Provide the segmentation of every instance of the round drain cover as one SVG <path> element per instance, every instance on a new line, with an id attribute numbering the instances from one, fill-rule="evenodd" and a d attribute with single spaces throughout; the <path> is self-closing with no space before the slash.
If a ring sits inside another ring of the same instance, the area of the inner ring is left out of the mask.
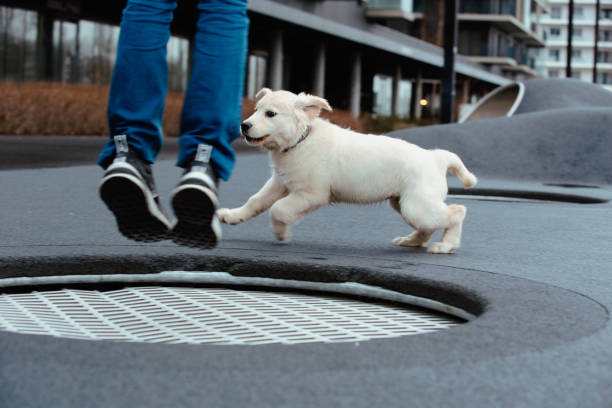
<path id="1" fill-rule="evenodd" d="M 415 307 L 327 294 L 315 294 L 222 288 L 144 286 L 105 291 L 68 289 L 0 295 L 0 330 L 30 334 L 49 335 L 76 339 L 200 344 L 208 343 L 223 344 L 291 344 L 313 342 L 349 342 L 426 333 L 448 328 L 461 323 L 460 319 Z"/>

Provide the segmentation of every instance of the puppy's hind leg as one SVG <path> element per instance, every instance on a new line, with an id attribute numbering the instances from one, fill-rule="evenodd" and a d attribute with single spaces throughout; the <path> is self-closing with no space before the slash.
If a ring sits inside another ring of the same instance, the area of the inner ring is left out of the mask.
<path id="1" fill-rule="evenodd" d="M 419 230 L 418 229 L 409 235 L 404 237 L 397 237 L 392 241 L 394 245 L 401 246 L 423 247 L 426 246 L 434 232 L 435 231 L 431 231 Z M 399 199 L 400 198 L 394 197 L 389 200 L 389 202 L 392 208 L 399 213 L 403 217 Z M 408 219 L 404 218 L 407 223 L 414 227 Z"/>
<path id="2" fill-rule="evenodd" d="M 411 234 L 407 236 L 403 237 L 397 237 L 392 241 L 394 245 L 399 246 L 421 247 L 425 247 L 429 241 L 434 232 L 435 231 L 424 231 L 416 230 Z"/>
<path id="3" fill-rule="evenodd" d="M 467 211 L 465 206 L 461 205 L 452 204 L 447 207 L 447 226 L 441 241 L 433 244 L 428 248 L 428 253 L 449 253 L 458 248 L 460 244 L 462 229 L 462 225 Z"/>
<path id="4" fill-rule="evenodd" d="M 434 232 L 439 229 L 446 229 L 441 241 L 433 244 L 428 248 L 428 253 L 449 253 L 460 247 L 462 224 L 466 214 L 466 207 L 459 205 L 452 205 L 448 206 L 440 199 L 432 197 L 412 195 L 405 198 L 400 202 L 401 206 L 401 212 L 404 219 L 419 232 L 422 231 L 427 234 L 410 236 L 408 242 L 413 239 L 417 241 L 421 238 L 425 238 L 429 239 Z"/>
<path id="5" fill-rule="evenodd" d="M 393 240 L 393 245 L 401 246 L 405 246 L 422 247 L 426 246 L 434 232 L 435 231 L 426 231 L 418 229 L 406 237 L 398 237 Z M 398 212 L 411 227 L 416 229 L 414 225 L 411 224 L 409 220 L 405 218 L 402 214 L 402 210 L 400 205 L 399 198 L 395 197 L 389 199 L 389 203 L 394 210 Z"/>

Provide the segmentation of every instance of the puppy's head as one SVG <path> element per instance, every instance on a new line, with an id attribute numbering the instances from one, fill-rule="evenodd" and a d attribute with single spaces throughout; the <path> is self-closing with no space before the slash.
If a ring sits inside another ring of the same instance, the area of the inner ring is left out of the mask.
<path id="1" fill-rule="evenodd" d="M 272 91 L 268 88 L 264 88 L 257 93 L 255 112 L 241 124 L 241 132 L 248 144 L 255 146 L 261 146 L 266 149 L 272 151 L 282 150 L 294 145 L 300 138 L 314 119 L 319 116 L 322 109 L 330 111 L 332 110 L 325 99 L 304 93 L 297 95 L 287 91 Z"/>

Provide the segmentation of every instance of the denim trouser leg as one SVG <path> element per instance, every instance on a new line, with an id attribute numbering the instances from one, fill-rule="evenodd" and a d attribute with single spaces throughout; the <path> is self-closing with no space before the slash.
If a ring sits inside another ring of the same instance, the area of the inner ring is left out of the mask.
<path id="1" fill-rule="evenodd" d="M 213 146 L 211 160 L 213 167 L 219 176 L 225 180 L 229 179 L 236 159 L 231 143 L 239 134 L 245 65 L 246 61 L 248 28 L 249 22 L 247 15 L 247 0 L 200 0 L 198 5 L 199 15 L 195 39 L 192 72 L 185 97 L 181 120 L 181 135 L 179 141 L 180 149 L 177 165 L 185 168 L 194 156 L 199 143 L 205 143 Z"/>
<path id="2" fill-rule="evenodd" d="M 98 164 L 105 168 L 111 163 L 115 153 L 115 149 L 112 139 L 114 135 L 127 134 L 128 143 L 133 150 L 139 153 L 146 162 L 153 163 L 162 146 L 162 117 L 166 99 L 168 76 L 168 66 L 166 58 L 166 47 L 170 34 L 169 30 L 177 0 L 129 0 L 123 14 L 115 64 L 108 103 L 108 116 L 111 139 L 105 146 L 98 159 Z"/>

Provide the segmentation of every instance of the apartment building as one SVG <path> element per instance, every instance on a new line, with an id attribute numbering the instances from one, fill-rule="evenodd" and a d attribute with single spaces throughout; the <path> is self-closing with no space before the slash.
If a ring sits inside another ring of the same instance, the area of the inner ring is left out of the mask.
<path id="1" fill-rule="evenodd" d="M 487 66 L 493 72 L 514 80 L 522 80 L 537 76 L 534 61 L 529 59 L 529 50 L 533 48 L 542 48 L 546 44 L 538 32 L 540 18 L 546 8 L 545 0 L 460 0 L 459 4 L 458 25 L 458 52 L 472 61 Z M 403 29 L 416 37 L 439 46 L 443 45 L 444 0 L 417 0 L 411 1 L 367 0 L 367 7 L 379 9 L 370 13 L 379 17 L 387 15 L 385 24 L 396 29 Z M 384 4 L 389 10 L 394 3 L 403 5 L 403 12 L 393 14 L 390 9 L 385 15 L 382 10 Z M 397 19 L 400 15 L 411 23 L 398 24 Z"/>
<path id="2" fill-rule="evenodd" d="M 491 66 L 493 70 L 516 80 L 523 80 L 537 76 L 534 61 L 529 61 L 529 50 L 543 48 L 545 44 L 543 38 L 537 33 L 537 29 L 544 5 L 543 1 L 527 0 L 493 0 L 489 1 L 473 0 L 461 0 L 458 18 L 459 22 L 459 53 L 468 56 L 472 61 Z"/>
<path id="3" fill-rule="evenodd" d="M 542 34 L 545 39 L 546 49 L 532 55 L 536 63 L 536 71 L 543 77 L 561 78 L 566 76 L 568 42 L 569 0 L 548 0 L 549 13 L 543 15 L 540 21 Z M 574 0 L 574 7 L 571 63 L 572 67 L 571 77 L 578 79 L 592 82 L 595 62 L 595 44 L 596 0 Z M 612 0 L 600 0 L 599 31 L 597 58 L 597 75 L 596 82 L 612 91 Z"/>

